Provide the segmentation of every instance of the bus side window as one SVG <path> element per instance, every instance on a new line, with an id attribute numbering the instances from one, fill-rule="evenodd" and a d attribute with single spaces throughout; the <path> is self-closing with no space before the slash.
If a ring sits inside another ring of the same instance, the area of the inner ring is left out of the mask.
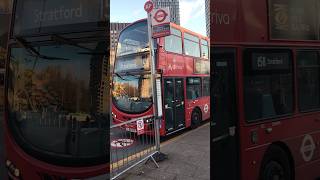
<path id="1" fill-rule="evenodd" d="M 204 77 L 203 80 L 203 96 L 210 96 L 210 77 Z"/>
<path id="2" fill-rule="evenodd" d="M 201 39 L 201 57 L 207 59 L 209 58 L 209 52 L 208 45 L 208 41 Z"/>
<path id="3" fill-rule="evenodd" d="M 293 112 L 293 70 L 291 52 L 287 50 L 255 49 L 249 49 L 245 51 L 244 64 L 244 95 L 245 115 L 247 121 L 257 121 L 257 120 L 273 118 L 276 116 L 285 115 L 289 114 Z"/>
<path id="4" fill-rule="evenodd" d="M 175 53 L 182 54 L 182 41 L 181 37 L 175 36 L 176 35 L 171 35 L 166 37 L 165 38 L 165 49 L 167 52 L 171 52 Z"/>
<path id="5" fill-rule="evenodd" d="M 184 51 L 185 55 L 196 57 L 201 57 L 200 54 L 199 38 L 190 34 L 186 33 L 184 33 Z"/>
<path id="6" fill-rule="evenodd" d="M 297 54 L 297 62 L 298 72 L 297 70 L 298 76 L 297 74 L 298 80 L 298 97 L 299 103 L 298 103 L 300 112 L 301 111 L 308 111 L 320 108 L 320 62 L 319 55 L 317 51 L 298 51 Z"/>
<path id="7" fill-rule="evenodd" d="M 201 79 L 200 77 L 196 77 L 194 78 L 187 78 L 187 98 L 191 100 L 197 99 L 197 98 L 201 97 Z"/>
<path id="8" fill-rule="evenodd" d="M 172 27 L 171 28 L 171 35 L 165 37 L 165 49 L 167 52 L 171 52 L 175 53 L 182 54 L 182 35 L 181 31 Z"/>

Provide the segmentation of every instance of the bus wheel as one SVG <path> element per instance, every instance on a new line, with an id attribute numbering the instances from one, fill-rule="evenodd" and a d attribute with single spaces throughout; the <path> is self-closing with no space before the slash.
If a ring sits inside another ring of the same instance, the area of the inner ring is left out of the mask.
<path id="1" fill-rule="evenodd" d="M 191 128 L 194 129 L 198 127 L 200 125 L 201 121 L 201 111 L 200 113 L 198 109 L 195 109 L 192 114 L 191 117 Z"/>
<path id="2" fill-rule="evenodd" d="M 278 146 L 271 146 L 267 151 L 267 152 L 264 157 L 262 164 L 262 168 L 260 174 L 260 179 L 263 180 L 290 180 L 292 179 L 291 174 L 290 162 L 286 153 L 283 149 Z"/>

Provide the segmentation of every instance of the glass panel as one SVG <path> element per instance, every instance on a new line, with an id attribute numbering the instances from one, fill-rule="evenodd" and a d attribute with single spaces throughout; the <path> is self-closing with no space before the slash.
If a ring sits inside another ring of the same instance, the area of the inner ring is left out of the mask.
<path id="1" fill-rule="evenodd" d="M 210 101 L 211 109 L 211 127 L 210 129 L 211 145 L 216 148 L 212 148 L 211 161 L 214 168 L 215 172 L 211 174 L 211 179 L 218 179 L 235 180 L 239 178 L 238 174 L 240 165 L 238 156 L 240 151 L 238 140 L 240 139 L 238 135 L 240 133 L 237 129 L 239 125 L 237 107 L 238 107 L 237 98 L 235 64 L 237 55 L 236 54 L 236 49 L 230 48 L 221 48 L 215 47 L 211 49 L 212 57 L 214 57 L 214 61 L 211 61 L 211 66 L 213 69 L 211 78 L 212 82 Z M 235 128 L 236 126 L 235 134 L 226 138 L 221 138 L 230 133 L 230 128 Z"/>
<path id="2" fill-rule="evenodd" d="M 188 33 L 184 33 L 184 38 L 195 42 L 199 43 L 199 38 Z"/>
<path id="3" fill-rule="evenodd" d="M 187 78 L 187 98 L 192 100 L 201 97 L 201 78 L 199 77 L 195 77 L 197 78 Z"/>
<path id="4" fill-rule="evenodd" d="M 103 21 L 103 13 L 101 7 L 103 7 L 103 1 L 99 0 L 67 0 L 69 1 L 61 0 L 48 1 L 44 0 L 17 0 L 16 7 L 16 13 L 14 21 L 14 35 L 28 35 L 38 33 L 56 33 L 61 32 L 65 33 L 67 31 L 76 32 L 90 30 L 95 29 L 99 26 L 99 22 Z M 77 27 L 73 26 L 77 24 Z"/>
<path id="5" fill-rule="evenodd" d="M 148 35 L 147 22 L 145 21 L 141 21 L 143 22 L 137 23 L 135 24 L 130 26 L 126 29 L 120 34 L 119 40 L 117 48 L 117 58 L 121 56 L 127 55 L 130 54 L 139 53 L 149 51 L 148 39 Z"/>
<path id="6" fill-rule="evenodd" d="M 28 148 L 46 155 L 64 158 L 76 158 L 78 163 L 81 158 L 88 159 L 94 159 L 99 161 L 106 158 L 107 150 L 106 142 L 108 133 L 107 128 L 109 120 L 109 91 L 107 86 L 109 77 L 107 76 L 108 64 L 108 60 L 102 55 L 90 55 L 90 52 L 81 48 L 65 45 L 50 45 L 34 47 L 41 55 L 41 57 L 37 56 L 23 48 L 12 48 L 9 67 L 8 92 L 8 105 L 10 123 L 19 142 Z M 79 45 L 95 50 L 105 49 L 105 43 L 85 43 Z M 89 163 L 96 163 L 93 160 Z M 61 161 L 70 163 L 71 161 Z"/>
<path id="7" fill-rule="evenodd" d="M 198 57 L 200 57 L 200 50 L 199 43 L 198 43 L 188 40 L 185 39 L 184 42 L 185 54 L 189 56 Z"/>
<path id="8" fill-rule="evenodd" d="M 204 45 L 208 46 L 208 41 L 201 39 L 201 44 Z"/>
<path id="9" fill-rule="evenodd" d="M 174 35 L 169 36 L 165 37 L 165 49 L 166 51 L 175 53 L 182 54 L 182 41 L 181 37 L 178 37 Z"/>
<path id="10" fill-rule="evenodd" d="M 271 118 L 276 116 L 288 114 L 293 112 L 293 76 L 290 52 L 283 50 L 248 50 L 245 52 L 244 67 L 244 89 L 245 111 L 245 116 L 248 121 L 253 121 L 261 119 Z"/>
<path id="11" fill-rule="evenodd" d="M 181 37 L 182 35 L 181 31 L 175 28 L 171 27 L 171 34 L 174 35 Z"/>
<path id="12" fill-rule="evenodd" d="M 164 96 L 165 114 L 165 124 L 166 130 L 173 130 L 175 125 L 174 118 L 174 101 L 175 103 L 174 94 L 174 86 L 173 79 L 164 79 L 164 89 L 165 87 Z"/>
<path id="13" fill-rule="evenodd" d="M 209 51 L 208 46 L 202 45 L 201 44 L 201 48 L 202 58 L 208 59 L 209 57 Z"/>
<path id="14" fill-rule="evenodd" d="M 131 54 L 124 56 L 118 57 L 115 62 L 115 67 L 114 72 L 119 73 L 119 72 L 130 71 L 144 70 L 149 71 L 151 68 L 151 61 L 150 54 L 148 53 L 144 53 L 140 54 Z"/>
<path id="15" fill-rule="evenodd" d="M 117 50 L 115 64 L 115 71 L 116 73 L 128 71 L 149 71 L 151 67 L 151 62 L 149 50 L 148 38 L 147 25 L 146 21 L 143 21 L 130 26 L 124 30 L 122 32 L 120 35 Z"/>
<path id="16" fill-rule="evenodd" d="M 210 77 L 206 77 L 204 78 L 203 79 L 203 96 L 210 96 Z"/>
<path id="17" fill-rule="evenodd" d="M 302 111 L 311 110 L 316 108 L 320 108 L 320 85 L 319 87 L 320 81 L 320 64 L 318 52 L 314 51 L 301 51 L 297 53 L 298 74 L 299 104 L 299 109 Z"/>
<path id="18" fill-rule="evenodd" d="M 112 93 L 113 101 L 117 108 L 118 108 L 123 111 L 130 113 L 140 113 L 145 111 L 151 107 L 152 103 L 152 91 L 151 80 L 150 75 L 134 75 L 122 76 L 118 75 L 121 77 L 115 76 L 114 75 L 113 82 L 113 88 Z"/>

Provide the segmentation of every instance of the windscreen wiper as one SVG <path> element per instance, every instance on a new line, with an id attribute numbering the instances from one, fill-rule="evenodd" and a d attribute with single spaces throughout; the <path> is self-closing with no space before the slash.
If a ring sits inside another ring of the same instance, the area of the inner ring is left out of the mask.
<path id="1" fill-rule="evenodd" d="M 83 49 L 90 51 L 95 51 L 92 49 L 88 48 L 84 46 L 79 45 L 78 43 L 70 39 L 68 39 L 58 35 L 52 35 L 51 38 L 53 41 L 63 43 L 61 44 L 65 44 L 77 47 Z"/>
<path id="2" fill-rule="evenodd" d="M 79 52 L 76 54 L 89 55 L 105 55 L 109 52 L 107 51 L 95 52 L 95 50 L 81 45 L 78 45 L 80 44 L 70 39 L 68 39 L 64 37 L 57 35 L 52 35 L 51 38 L 53 41 L 63 43 L 61 44 L 65 44 L 76 47 L 89 51 L 90 52 Z"/>
<path id="3" fill-rule="evenodd" d="M 119 57 L 123 58 L 132 56 L 136 55 L 140 55 L 145 54 L 151 50 L 145 50 L 147 51 L 134 52 L 126 54 L 116 56 L 119 58 Z"/>
<path id="4" fill-rule="evenodd" d="M 105 52 L 79 52 L 76 54 L 87 55 L 107 55 L 108 52 L 107 51 Z"/>
<path id="5" fill-rule="evenodd" d="M 122 76 L 117 73 L 114 73 L 116 76 L 123 80 L 125 80 Z"/>
<path id="6" fill-rule="evenodd" d="M 125 72 L 124 75 L 125 76 L 131 76 L 138 79 L 140 78 L 136 76 L 138 75 L 135 75 L 129 72 Z M 114 73 L 116 76 L 123 80 L 129 80 L 123 77 L 123 76 L 118 73 Z"/>
<path id="7" fill-rule="evenodd" d="M 36 49 L 28 44 L 24 39 L 19 37 L 19 39 L 17 36 L 16 40 L 19 45 L 20 46 L 27 50 L 32 56 L 38 57 L 42 59 L 51 60 L 70 60 L 70 59 L 55 57 L 43 55 L 39 53 Z"/>
<path id="8" fill-rule="evenodd" d="M 141 75 L 143 74 L 133 74 L 129 72 L 125 72 L 126 77 L 127 76 L 131 76 L 137 79 L 149 79 L 145 77 L 142 75 L 146 75 L 145 74 Z M 142 77 L 138 77 L 138 76 L 142 76 Z"/>

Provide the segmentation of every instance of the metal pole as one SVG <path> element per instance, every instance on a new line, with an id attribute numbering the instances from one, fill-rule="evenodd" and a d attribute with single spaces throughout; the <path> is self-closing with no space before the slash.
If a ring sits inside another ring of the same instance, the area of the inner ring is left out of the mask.
<path id="1" fill-rule="evenodd" d="M 151 13 L 148 13 L 148 34 L 150 51 L 151 63 L 151 79 L 153 98 L 153 112 L 155 124 L 154 128 L 155 132 L 155 140 L 157 151 L 160 151 L 160 147 L 159 132 L 158 117 L 158 109 L 157 98 L 156 79 L 156 60 L 154 46 L 154 40 L 152 36 L 152 25 L 151 21 L 152 21 Z"/>
<path id="2" fill-rule="evenodd" d="M 156 161 L 161 161 L 167 158 L 168 157 L 164 154 L 160 152 L 160 131 L 159 133 L 160 127 L 160 120 L 158 112 L 158 108 L 162 108 L 163 107 L 158 107 L 157 97 L 156 78 L 156 61 L 154 45 L 155 41 L 152 36 L 152 17 L 151 13 L 152 12 L 148 13 L 148 31 L 149 43 L 151 59 L 151 80 L 153 96 L 153 109 L 155 125 L 154 127 L 155 133 L 156 149 L 158 152 L 155 156 Z M 152 0 L 150 1 L 154 2 Z"/>
<path id="3" fill-rule="evenodd" d="M 158 114 L 157 98 L 156 93 L 155 75 L 156 73 L 156 61 L 154 49 L 154 39 L 152 37 L 152 27 L 151 22 L 152 20 L 151 13 L 148 13 L 148 31 L 149 45 L 150 49 L 151 63 L 151 80 L 153 96 L 153 107 L 154 117 L 157 118 Z"/>

